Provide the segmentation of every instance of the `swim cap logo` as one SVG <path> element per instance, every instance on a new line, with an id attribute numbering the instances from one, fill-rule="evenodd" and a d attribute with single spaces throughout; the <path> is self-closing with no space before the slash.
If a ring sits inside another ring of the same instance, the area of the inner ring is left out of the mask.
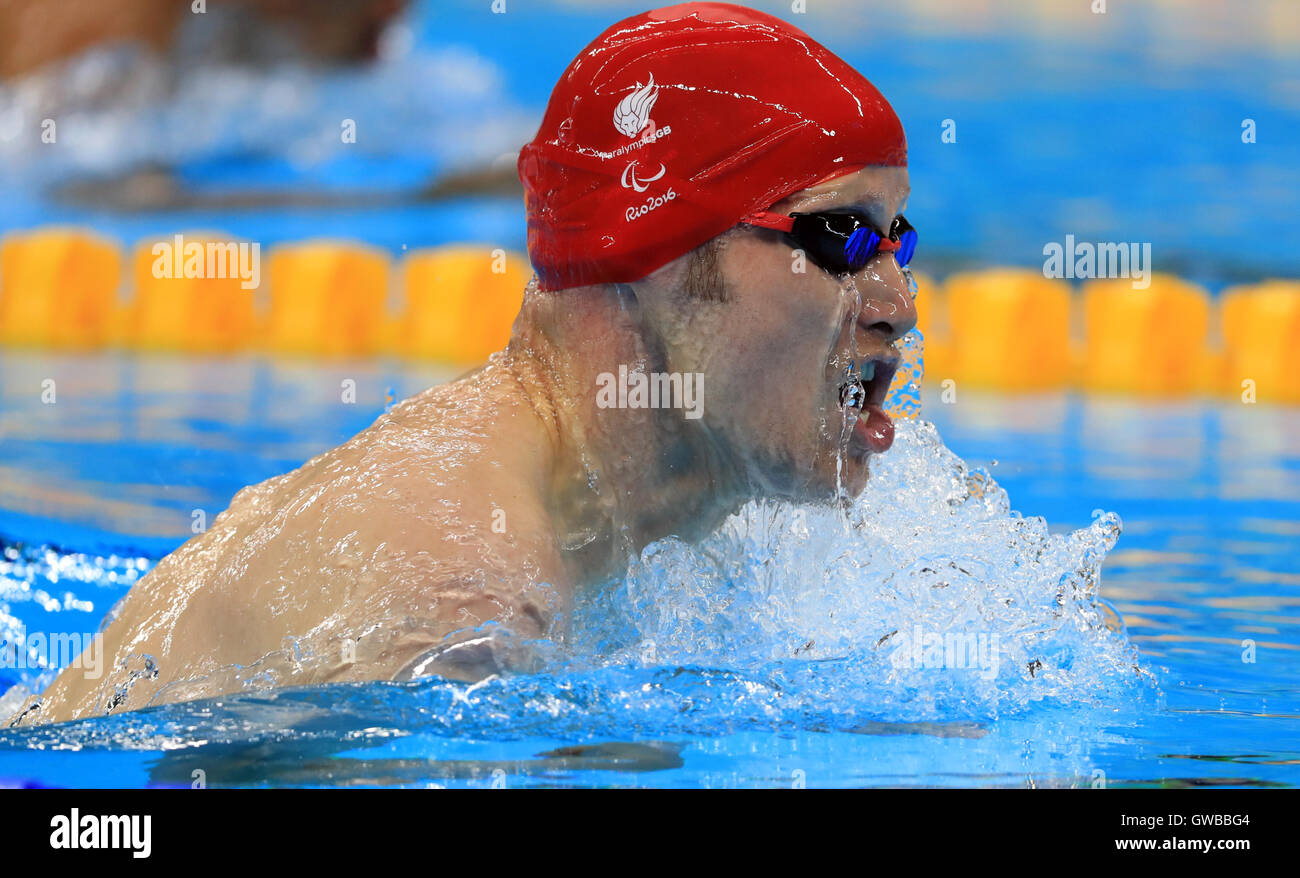
<path id="1" fill-rule="evenodd" d="M 638 179 L 635 170 L 638 161 L 633 159 L 626 167 L 622 175 L 621 184 L 624 188 L 631 188 L 638 193 L 646 191 L 649 184 L 662 178 L 666 172 L 666 167 L 662 162 L 658 172 L 653 176 Z"/>
<path id="2" fill-rule="evenodd" d="M 635 137 L 648 124 L 651 111 L 658 97 L 658 88 L 655 84 L 651 73 L 648 83 L 642 87 L 638 80 L 635 90 L 620 100 L 614 111 L 613 122 L 616 130 L 629 137 Z"/>

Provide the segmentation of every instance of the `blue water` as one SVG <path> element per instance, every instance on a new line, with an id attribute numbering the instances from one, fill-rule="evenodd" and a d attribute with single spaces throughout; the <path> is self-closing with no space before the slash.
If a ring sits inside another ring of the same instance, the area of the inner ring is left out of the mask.
<path id="1" fill-rule="evenodd" d="M 991 263 L 1042 266 L 1044 244 L 1065 240 L 1151 242 L 1154 269 L 1188 276 L 1216 290 L 1227 283 L 1300 274 L 1300 222 L 1293 207 L 1300 196 L 1300 54 L 1269 22 L 1266 3 L 1243 0 L 1226 13 L 1210 3 L 1198 11 L 1131 3 L 1115 4 L 1106 15 L 1091 15 L 1086 4 L 1051 4 L 1053 14 L 1020 15 L 1015 4 L 929 19 L 906 4 L 809 4 L 808 15 L 790 16 L 787 2 L 755 5 L 791 18 L 863 71 L 895 105 L 908 133 L 913 195 L 907 211 L 923 242 L 921 268 L 934 274 Z M 67 77 L 75 83 L 136 63 L 139 69 L 115 101 L 76 102 L 53 108 L 13 86 L 0 85 L 0 231 L 52 222 L 85 223 L 128 244 L 182 230 L 220 230 L 266 244 L 317 236 L 355 237 L 392 251 L 467 240 L 523 249 L 524 225 L 520 200 L 486 196 L 454 203 L 417 201 L 311 210 L 289 205 L 115 213 L 53 199 L 48 186 L 89 177 L 110 177 L 155 162 L 198 193 L 245 191 L 407 194 L 451 170 L 512 163 L 509 155 L 534 134 L 551 87 L 573 55 L 615 19 L 642 11 L 647 4 L 516 3 L 497 16 L 480 0 L 417 3 L 377 65 L 321 73 L 288 63 L 250 74 L 187 57 L 161 69 L 121 52 L 82 60 Z M 68 118 L 56 146 L 39 143 L 39 122 L 49 114 Z M 357 122 L 357 143 L 341 143 L 341 119 Z M 941 141 L 944 119 L 956 123 L 956 143 Z M 1255 122 L 1256 142 L 1241 142 L 1244 119 Z M 1225 235 L 1241 246 L 1219 246 Z"/>
<path id="2" fill-rule="evenodd" d="M 953 525 L 929 516 L 926 492 L 944 491 L 946 452 L 907 439 L 877 465 L 872 481 L 918 486 L 918 496 L 890 495 L 859 536 L 869 571 L 895 567 L 912 577 L 937 559 L 956 557 L 965 577 L 946 570 L 943 586 L 860 588 L 858 561 L 827 562 L 836 574 L 807 590 L 802 580 L 837 534 L 834 514 L 797 520 L 789 510 L 766 510 L 703 552 L 662 543 L 612 589 L 592 597 L 575 644 L 541 674 L 498 678 L 476 687 L 432 681 L 307 688 L 176 705 L 67 725 L 0 732 L 0 776 L 5 783 L 47 785 L 190 785 L 199 774 L 210 785 L 379 785 L 893 786 L 1294 785 L 1300 778 L 1300 455 L 1300 411 L 1234 404 L 1097 401 L 1059 395 L 1013 398 L 967 394 L 948 406 L 927 393 L 924 414 L 969 466 Z M 317 365 L 240 360 L 56 356 L 0 354 L 0 534 L 0 621 L 33 632 L 88 632 L 160 555 L 187 537 L 193 509 L 220 510 L 239 487 L 290 467 L 363 427 L 393 399 L 447 375 L 388 363 Z M 867 629 L 894 611 L 932 624 L 981 617 L 994 632 L 1030 631 L 1038 674 L 1006 663 L 995 678 L 938 672 L 891 678 Z M 1097 605 L 1086 595 L 1089 561 L 1105 552 L 1112 517 L 1123 519 L 1123 531 L 1101 570 Z M 69 375 L 54 406 L 39 402 L 40 376 Z M 717 563 L 738 565 L 728 588 L 715 589 L 703 575 Z M 358 403 L 341 404 L 337 389 L 345 376 L 358 381 Z M 1000 512 L 1002 496 L 977 468 L 1004 487 L 1023 521 Z M 0 683 L 31 681 L 36 671 L 5 668 Z M 783 564 L 798 572 L 763 580 L 763 567 Z M 1057 574 L 1067 596 L 1060 610 L 1053 599 Z M 1108 604 L 1124 621 L 1102 625 Z M 808 645 L 789 639 L 815 629 Z"/>
<path id="3" fill-rule="evenodd" d="M 1226 403 L 1109 401 L 1058 395 L 1011 398 L 964 393 L 950 406 L 928 395 L 923 415 L 968 467 L 958 472 L 923 432 L 909 433 L 882 466 L 851 538 L 834 516 L 759 509 L 700 552 L 661 544 L 590 602 L 574 643 L 541 674 L 498 679 L 474 688 L 431 681 L 289 690 L 168 707 L 63 726 L 0 732 L 0 784 L 91 785 L 210 785 L 1072 786 L 1296 784 L 1300 740 L 1300 411 Z M 1300 52 L 1269 35 L 1260 3 L 1242 2 L 1226 26 L 1189 27 L 1184 14 L 1128 3 L 1051 26 L 992 9 L 971 21 L 922 20 L 905 4 L 813 4 L 799 24 L 862 69 L 894 103 L 908 131 L 913 194 L 907 213 L 923 236 L 917 266 L 933 274 L 988 264 L 1040 265 L 1043 244 L 1064 239 L 1152 242 L 1155 266 L 1210 285 L 1299 273 Z M 76 71 L 126 65 L 138 86 L 109 101 L 62 108 L 58 146 L 38 143 L 36 125 L 52 109 L 0 84 L 0 232 L 51 222 L 79 222 L 131 246 L 146 237 L 213 228 L 268 244 L 319 236 L 355 237 L 392 251 L 463 240 L 523 248 L 524 223 L 518 200 L 487 195 L 424 204 L 405 196 L 449 171 L 498 164 L 534 132 L 551 83 L 582 44 L 636 5 L 511 4 L 503 17 L 470 0 L 419 4 L 378 65 L 320 73 L 290 63 L 245 75 L 195 61 L 157 67 L 117 52 L 80 60 Z M 157 559 L 189 537 L 196 509 L 212 518 L 240 487 L 285 471 L 364 428 L 392 401 L 452 375 L 395 361 L 336 363 L 0 352 L 0 641 L 21 632 L 89 632 Z M 194 192 L 374 193 L 398 199 L 385 205 L 114 212 L 55 200 L 51 185 L 122 172 L 159 163 Z M 977 674 L 893 674 L 881 658 L 882 636 L 904 637 L 908 614 L 933 626 L 975 622 L 1005 639 L 1007 661 L 992 681 Z M 0 687 L 41 684 L 41 669 L 1 667 Z M 171 93 L 137 102 L 153 81 L 175 82 Z M 340 144 L 341 118 L 357 121 L 357 144 Z M 863 564 L 843 547 L 857 538 L 872 548 Z M 340 382 L 356 380 L 357 403 L 340 403 Z M 883 490 L 913 480 L 935 496 Z M 1240 141 L 1244 118 L 1258 123 L 1257 143 Z M 943 119 L 956 121 L 957 143 L 940 141 Z M 40 401 L 44 380 L 55 379 L 57 403 Z"/>

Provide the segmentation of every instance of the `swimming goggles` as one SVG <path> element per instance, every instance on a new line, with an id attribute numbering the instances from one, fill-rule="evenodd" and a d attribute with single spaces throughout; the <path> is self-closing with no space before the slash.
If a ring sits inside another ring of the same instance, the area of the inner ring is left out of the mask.
<path id="1" fill-rule="evenodd" d="M 856 211 L 782 214 L 760 211 L 743 220 L 748 224 L 784 232 L 790 245 L 803 251 L 815 264 L 834 275 L 857 273 L 879 252 L 893 252 L 899 267 L 906 267 L 913 256 L 918 238 L 916 231 L 901 214 L 893 220 L 888 238 L 882 238 L 864 213 Z"/>

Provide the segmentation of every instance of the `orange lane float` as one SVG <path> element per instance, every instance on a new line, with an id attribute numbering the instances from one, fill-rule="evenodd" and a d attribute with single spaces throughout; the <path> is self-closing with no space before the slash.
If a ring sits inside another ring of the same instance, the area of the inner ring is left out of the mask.
<path id="1" fill-rule="evenodd" d="M 384 348 L 390 278 L 389 259 L 385 252 L 357 243 L 320 240 L 275 247 L 270 258 L 269 296 L 270 310 L 264 335 L 265 347 L 271 352 L 331 356 L 369 356 Z"/>
<path id="2" fill-rule="evenodd" d="M 117 307 L 122 268 L 120 252 L 112 242 L 84 230 L 54 227 L 7 235 L 0 245 L 0 342 L 12 346 L 84 350 L 98 348 L 110 342 L 113 316 Z"/>
<path id="3" fill-rule="evenodd" d="M 1224 350 L 1224 360 L 1220 378 L 1220 387 L 1224 393 L 1260 402 L 1300 403 L 1300 282 L 1276 280 L 1250 286 L 1232 288 L 1224 292 L 1221 303 Z"/>
<path id="4" fill-rule="evenodd" d="M 1146 288 L 1135 287 L 1130 279 L 1091 280 L 1083 287 L 1084 349 L 1080 370 L 1081 385 L 1086 391 L 1154 396 L 1181 396 L 1196 392 L 1204 386 L 1211 363 L 1206 346 L 1209 327 L 1210 299 L 1207 290 L 1171 275 L 1153 274 Z"/>
<path id="5" fill-rule="evenodd" d="M 125 315 L 124 340 L 129 347 L 143 350 L 206 353 L 227 353 L 247 349 L 252 343 L 256 322 L 255 293 L 260 281 L 260 246 L 215 233 L 191 233 L 146 240 L 137 246 L 134 256 L 134 297 Z"/>
<path id="6" fill-rule="evenodd" d="M 460 244 L 412 252 L 400 263 L 400 314 L 389 313 L 392 270 L 387 252 L 356 242 L 317 240 L 275 246 L 263 270 L 260 245 L 212 233 L 182 234 L 140 242 L 132 255 L 128 305 L 119 304 L 124 262 L 117 244 L 83 228 L 48 227 L 7 234 L 0 244 L 0 345 L 53 350 L 91 350 L 114 344 L 130 349 L 222 354 L 258 349 L 272 353 L 335 357 L 393 353 L 460 366 L 480 363 L 506 343 L 532 271 L 526 255 L 483 244 Z M 1170 398 L 1204 391 L 1261 402 L 1300 403 L 1300 281 L 1278 280 L 1227 289 L 1216 301 L 1205 289 L 1176 277 L 1154 273 L 1143 287 L 1131 279 L 1089 280 L 1074 297 L 1067 283 L 1026 269 L 992 268 L 951 275 L 944 284 L 917 273 L 918 329 L 925 338 L 925 378 L 937 385 L 950 378 L 971 388 L 1017 393 L 1079 388 L 1085 391 Z"/>
<path id="7" fill-rule="evenodd" d="M 949 378 L 973 388 L 1004 391 L 1047 391 L 1067 385 L 1071 369 L 1070 342 L 1071 291 L 1063 281 L 1046 278 L 1038 271 L 1014 269 L 997 269 L 954 274 L 945 285 L 948 316 L 950 356 L 947 370 L 926 370 L 930 381 L 940 382 Z"/>
<path id="8" fill-rule="evenodd" d="M 526 255 L 481 246 L 457 245 L 410 253 L 403 266 L 404 310 L 399 324 L 398 349 L 404 355 L 453 363 L 478 364 L 506 344 L 523 299 L 523 292 L 532 272 Z"/>

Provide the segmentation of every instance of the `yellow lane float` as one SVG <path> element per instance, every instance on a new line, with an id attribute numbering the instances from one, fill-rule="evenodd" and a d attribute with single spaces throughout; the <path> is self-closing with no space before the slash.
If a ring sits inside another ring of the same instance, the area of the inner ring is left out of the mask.
<path id="1" fill-rule="evenodd" d="M 116 243 L 80 228 L 47 227 L 7 234 L 0 243 L 0 345 L 57 350 L 89 350 L 115 344 L 131 349 L 217 354 L 259 349 L 278 354 L 369 356 L 389 352 L 456 365 L 475 365 L 506 344 L 532 270 L 526 255 L 483 244 L 461 244 L 411 252 L 400 263 L 400 296 L 391 295 L 390 257 L 382 250 L 355 242 L 318 240 L 276 246 L 263 267 L 259 245 L 212 233 L 183 234 L 140 242 L 132 255 L 128 304 L 120 304 L 124 260 Z M 1300 403 L 1300 281 L 1278 280 L 1226 289 L 1216 301 L 1201 287 L 1170 275 L 1153 274 L 1144 288 L 1129 279 L 1089 280 L 1074 297 L 1068 284 L 1035 270 L 993 268 L 951 275 L 943 285 L 922 274 L 916 274 L 918 327 L 925 339 L 925 377 L 936 385 L 950 379 L 971 388 L 1031 393 L 1077 387 L 1089 392 L 1168 397 L 1207 391 L 1259 402 Z M 400 314 L 389 311 L 397 297 Z"/>
<path id="2" fill-rule="evenodd" d="M 1037 270 L 997 269 L 955 274 L 949 278 L 945 286 L 950 331 L 950 360 L 947 371 L 926 370 L 930 381 L 940 382 L 951 377 L 960 385 L 983 389 L 1011 391 L 1046 391 L 1066 386 L 1070 376 L 1070 289 L 1063 281 L 1046 278 Z"/>
<path id="3" fill-rule="evenodd" d="M 1300 282 L 1276 280 L 1246 287 L 1234 287 L 1224 292 L 1221 303 L 1224 350 L 1224 363 L 1220 380 L 1223 393 L 1260 402 L 1300 403 Z"/>
<path id="4" fill-rule="evenodd" d="M 276 247 L 271 254 L 269 280 L 270 311 L 264 336 L 266 348 L 272 352 L 332 356 L 367 356 L 379 352 L 384 346 L 390 278 L 389 259 L 384 251 L 356 243 L 320 240 Z"/>
<path id="5" fill-rule="evenodd" d="M 526 255 L 474 245 L 457 245 L 410 253 L 403 266 L 405 301 L 399 329 L 398 350 L 406 356 L 467 364 L 479 363 L 504 346 L 521 305 L 524 288 L 532 274 Z"/>
<path id="6" fill-rule="evenodd" d="M 255 293 L 260 280 L 260 247 L 217 233 L 199 232 L 145 240 L 136 247 L 133 263 L 134 297 L 125 315 L 124 340 L 130 347 L 145 350 L 205 353 L 228 353 L 250 348 L 256 324 Z"/>
<path id="7" fill-rule="evenodd" d="M 81 350 L 99 348 L 110 341 L 113 315 L 117 307 L 122 268 L 120 252 L 114 243 L 84 230 L 50 227 L 6 235 L 0 246 L 0 343 L 17 346 Z"/>
<path id="8" fill-rule="evenodd" d="M 1210 298 L 1207 290 L 1170 275 L 1153 274 L 1147 288 L 1135 288 L 1131 279 L 1092 280 L 1083 286 L 1084 350 L 1081 365 L 1081 385 L 1086 391 L 1154 396 L 1179 396 L 1195 392 L 1204 387 L 1210 362 L 1206 347 L 1210 318 Z"/>

